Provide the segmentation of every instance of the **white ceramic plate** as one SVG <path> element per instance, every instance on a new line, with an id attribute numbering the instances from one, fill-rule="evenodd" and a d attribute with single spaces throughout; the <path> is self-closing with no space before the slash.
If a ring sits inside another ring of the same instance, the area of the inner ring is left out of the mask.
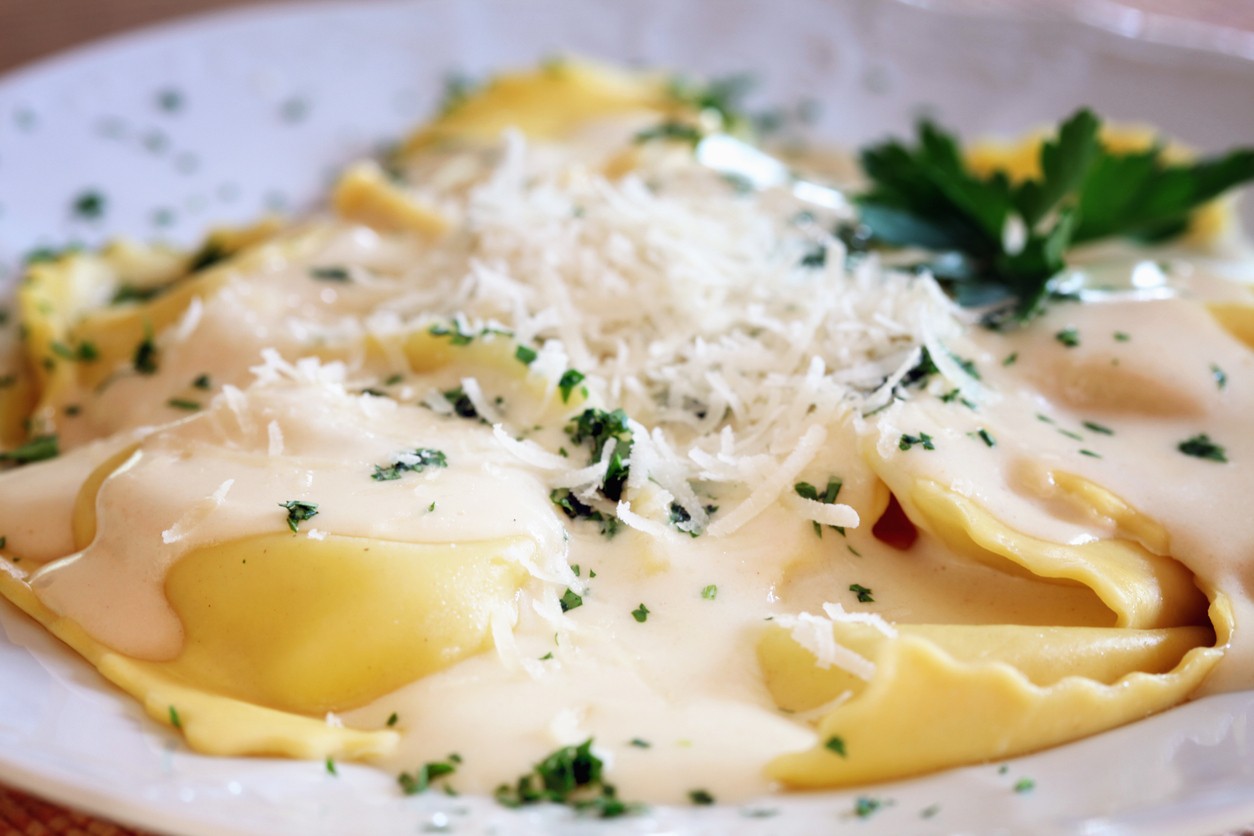
<path id="1" fill-rule="evenodd" d="M 396 137 L 435 107 L 445 74 L 525 66 L 557 53 L 575 53 L 708 75 L 752 71 L 762 102 L 819 102 L 818 133 L 847 144 L 906 128 L 922 108 L 969 134 L 1021 130 L 1087 104 L 1112 117 L 1150 121 L 1204 149 L 1254 142 L 1254 48 L 1249 37 L 1223 30 L 1165 26 L 1107 3 L 1078 3 L 1040 19 L 982 13 L 974 0 L 925 9 L 903 3 L 821 0 L 413 0 L 400 2 L 284 6 L 208 17 L 127 36 L 32 67 L 0 81 L 0 283 L 13 278 L 22 255 L 39 246 L 94 245 L 118 234 L 190 244 L 213 222 L 245 221 L 273 208 L 298 211 L 311 206 L 340 165 Z M 940 833 L 953 832 L 1214 833 L 1254 822 L 1254 692 L 1203 700 L 1131 726 L 1035 756 L 851 792 L 768 798 L 740 807 L 661 809 L 609 823 L 582 821 L 559 809 L 513 814 L 483 799 L 401 798 L 390 776 L 343 764 L 337 779 L 317 763 L 196 756 L 13 607 L 0 600 L 0 781 L 125 822 L 178 833 L 577 833 Z M 885 803 L 868 819 L 852 814 L 859 794 Z M 1022 777 L 1036 782 L 1031 793 L 1012 790 Z"/>

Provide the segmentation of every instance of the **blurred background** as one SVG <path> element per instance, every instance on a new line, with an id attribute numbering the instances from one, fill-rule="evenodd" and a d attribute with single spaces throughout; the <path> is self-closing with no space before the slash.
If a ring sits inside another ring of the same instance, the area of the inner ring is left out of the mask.
<path id="1" fill-rule="evenodd" d="M 226 8 L 288 2 L 293 0 L 0 0 L 0 73 L 85 42 L 164 20 Z M 1042 10 L 1070 7 L 1105 27 L 1130 34 L 1152 31 L 1150 39 L 1184 43 L 1213 43 L 1214 28 L 1236 29 L 1224 35 L 1231 51 L 1254 55 L 1254 0 L 906 0 L 914 5 L 968 8 L 986 13 L 998 7 L 1036 7 Z"/>

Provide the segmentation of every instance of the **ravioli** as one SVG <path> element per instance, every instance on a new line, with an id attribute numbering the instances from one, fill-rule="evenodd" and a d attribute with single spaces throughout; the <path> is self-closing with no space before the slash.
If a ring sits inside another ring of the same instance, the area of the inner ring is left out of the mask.
<path id="1" fill-rule="evenodd" d="M 838 788 L 1030 753 L 1139 719 L 1210 691 L 1251 687 L 1248 575 L 1254 529 L 1243 510 L 1254 443 L 1243 428 L 1254 404 L 1254 301 L 1248 285 L 1218 276 L 1238 269 L 1229 203 L 1207 205 L 1184 245 L 1154 250 L 1107 248 L 1080 257 L 1086 270 L 1129 273 L 1143 260 L 1187 262 L 1160 297 L 1057 303 L 1022 328 L 990 331 L 946 296 L 932 277 L 857 248 L 849 207 L 809 205 L 788 183 L 761 185 L 710 167 L 694 149 L 709 134 L 750 142 L 748 124 L 707 88 L 588 64 L 561 62 L 491 82 L 413 134 L 390 158 L 349 166 L 320 217 L 213 234 L 196 254 L 126 243 L 33 266 L 18 293 L 24 338 L 0 345 L 0 439 L 18 466 L 0 472 L 0 591 L 205 754 L 364 759 L 396 773 L 459 752 L 452 783 L 462 792 L 492 792 L 553 750 L 590 740 L 623 798 L 676 803 L 695 791 L 672 776 L 700 775 L 701 791 L 729 801 L 783 788 Z M 971 165 L 1030 177 L 1040 140 L 976 151 Z M 1135 130 L 1110 141 L 1142 143 Z"/>

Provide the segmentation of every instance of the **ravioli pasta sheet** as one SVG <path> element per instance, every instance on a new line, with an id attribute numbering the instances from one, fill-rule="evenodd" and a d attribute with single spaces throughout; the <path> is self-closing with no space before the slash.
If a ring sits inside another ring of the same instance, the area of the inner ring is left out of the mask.
<path id="1" fill-rule="evenodd" d="M 857 220 L 834 191 L 817 204 L 790 180 L 758 184 L 706 157 L 703 137 L 718 135 L 751 154 L 747 124 L 711 98 L 658 76 L 563 62 L 491 82 L 415 133 L 386 160 L 349 167 L 318 218 L 216 232 L 193 254 L 128 242 L 30 265 L 0 347 L 0 438 L 10 467 L 0 472 L 0 591 L 203 753 L 365 760 L 397 773 L 458 754 L 442 778 L 460 792 L 493 792 L 557 749 L 588 741 L 621 799 L 684 802 L 695 789 L 727 802 L 775 789 L 841 787 L 1015 756 L 1126 724 L 1208 692 L 1254 687 L 1251 591 L 1254 379 L 1254 270 L 1223 203 L 1200 212 L 1185 242 L 1148 249 L 1101 244 L 1075 254 L 1079 275 L 1130 287 L 1057 302 L 1019 328 L 990 329 L 948 297 L 932 276 L 836 233 Z M 1030 177 L 1038 143 L 976 151 L 972 165 Z M 791 160 L 810 180 L 857 185 L 853 166 L 828 154 Z"/>

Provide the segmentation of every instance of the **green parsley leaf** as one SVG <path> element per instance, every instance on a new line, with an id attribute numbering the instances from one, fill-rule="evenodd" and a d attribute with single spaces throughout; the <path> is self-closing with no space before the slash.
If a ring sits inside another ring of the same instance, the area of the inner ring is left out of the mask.
<path id="1" fill-rule="evenodd" d="M 342 282 L 346 282 L 350 281 L 350 274 L 347 268 L 339 266 L 327 266 L 323 267 L 314 267 L 309 270 L 310 276 L 315 279 L 323 281 Z"/>
<path id="2" fill-rule="evenodd" d="M 455 753 L 448 755 L 444 761 L 434 761 L 423 764 L 413 773 L 401 773 L 398 777 L 398 782 L 403 792 L 407 795 L 415 795 L 424 792 L 433 786 L 434 782 L 455 773 L 457 767 L 461 762 L 461 757 Z"/>
<path id="3" fill-rule="evenodd" d="M 1091 431 L 1097 433 L 1104 435 L 1113 435 L 1115 431 L 1106 426 L 1087 420 L 1082 422 L 1082 426 Z"/>
<path id="4" fill-rule="evenodd" d="M 287 510 L 287 522 L 290 530 L 297 534 L 299 523 L 310 519 L 319 513 L 317 504 L 298 500 L 286 501 L 278 504 Z"/>
<path id="5" fill-rule="evenodd" d="M 532 770 L 518 779 L 514 785 L 504 784 L 495 789 L 494 798 L 504 806 L 515 808 L 528 805 L 547 803 L 565 804 L 580 812 L 603 818 L 610 818 L 628 814 L 639 809 L 639 805 L 624 802 L 617 798 L 615 788 L 603 781 L 603 762 L 591 750 L 592 739 L 588 739 L 577 746 L 561 747 L 533 766 Z"/>
<path id="6" fill-rule="evenodd" d="M 72 206 L 74 214 L 81 218 L 89 220 L 97 220 L 104 215 L 107 205 L 106 197 L 97 190 L 88 190 L 79 194 L 75 199 Z"/>
<path id="7" fill-rule="evenodd" d="M 640 623 L 645 623 L 650 613 L 645 604 L 641 603 L 636 609 L 632 610 L 631 614 L 636 621 Z"/>
<path id="8" fill-rule="evenodd" d="M 586 377 L 583 373 L 573 369 L 569 369 L 563 373 L 559 380 L 558 387 L 563 403 L 567 403 L 574 388 L 582 382 Z"/>
<path id="9" fill-rule="evenodd" d="M 1228 461 L 1223 447 L 1211 441 L 1207 434 L 1203 433 L 1194 436 L 1180 443 L 1177 448 L 1180 452 L 1193 457 L 1223 463 Z"/>
<path id="10" fill-rule="evenodd" d="M 826 749 L 838 755 L 843 758 L 847 758 L 846 746 L 843 738 L 836 736 L 832 736 L 827 739 L 824 745 Z"/>
<path id="11" fill-rule="evenodd" d="M 715 600 L 718 593 L 718 589 L 717 585 L 711 584 L 704 587 L 701 591 L 701 597 L 706 600 Z"/>
<path id="12" fill-rule="evenodd" d="M 171 704 L 168 708 L 168 715 L 171 726 L 176 729 L 182 729 L 182 723 L 180 715 L 175 706 Z"/>
<path id="13" fill-rule="evenodd" d="M 524 365 L 530 366 L 538 356 L 538 352 L 534 349 L 524 345 L 517 345 L 515 352 L 515 358 Z"/>
<path id="14" fill-rule="evenodd" d="M 1080 342 L 1077 329 L 1073 327 L 1069 327 L 1058 331 L 1055 335 L 1055 339 L 1060 343 L 1068 348 L 1074 348 L 1079 346 Z"/>
<path id="15" fill-rule="evenodd" d="M 1021 778 L 1014 784 L 1013 788 L 1014 792 L 1021 794 L 1031 792 L 1035 787 L 1035 782 L 1030 778 Z"/>
<path id="16" fill-rule="evenodd" d="M 930 271 L 964 306 L 1013 303 L 1013 317 L 1023 321 L 1038 312 L 1049 292 L 1051 280 L 1064 270 L 1066 250 L 1077 244 L 1116 236 L 1158 241 L 1185 231 L 1191 211 L 1232 187 L 1254 178 L 1254 149 L 1243 149 L 1182 164 L 1167 164 L 1161 144 L 1144 151 L 1122 153 L 1106 147 L 1100 139 L 1100 120 L 1088 110 L 1079 110 L 1061 124 L 1055 137 L 1040 146 L 1040 176 L 1014 185 L 1004 170 L 980 176 L 966 166 L 955 138 L 928 120 L 920 122 L 914 146 L 891 140 L 862 149 L 861 165 L 872 185 L 856 199 L 862 223 L 871 230 L 872 244 L 932 250 L 937 256 L 919 266 Z M 1007 235 L 1012 224 L 1018 224 L 1023 236 Z"/>
<path id="17" fill-rule="evenodd" d="M 392 463 L 386 466 L 375 465 L 371 478 L 376 481 L 389 481 L 399 479 L 403 473 L 409 472 L 420 473 L 429 468 L 444 468 L 448 466 L 447 459 L 443 452 L 432 448 L 417 448 L 411 452 L 399 454 Z"/>
<path id="18" fill-rule="evenodd" d="M 193 400 L 178 398 L 171 398 L 166 402 L 169 407 L 185 411 L 199 411 L 201 408 L 201 404 Z"/>
<path id="19" fill-rule="evenodd" d="M 907 451 L 916 445 L 920 445 L 926 450 L 934 450 L 935 448 L 933 439 L 929 434 L 921 432 L 917 436 L 909 434 L 903 434 L 900 438 L 898 448 L 903 451 Z"/>
<path id="20" fill-rule="evenodd" d="M 567 612 L 583 605 L 583 598 L 568 587 L 559 600 L 562 612 Z"/>
<path id="21" fill-rule="evenodd" d="M 713 805 L 716 799 L 707 791 L 703 789 L 695 789 L 688 792 L 689 798 L 694 805 L 703 806 Z"/>
<path id="22" fill-rule="evenodd" d="M 0 462 L 8 462 L 19 465 L 41 461 L 53 458 L 59 455 L 59 445 L 58 436 L 54 434 L 37 436 L 14 449 L 0 453 Z"/>
<path id="23" fill-rule="evenodd" d="M 151 324 L 145 322 L 145 335 L 134 351 L 132 363 L 135 371 L 139 374 L 149 376 L 155 374 L 158 369 L 158 363 L 159 351 L 155 343 Z"/>
<path id="24" fill-rule="evenodd" d="M 1228 377 L 1225 371 L 1216 364 L 1212 363 L 1209 368 L 1218 389 L 1222 390 L 1226 388 Z"/>
<path id="25" fill-rule="evenodd" d="M 208 390 L 212 388 L 212 383 L 210 375 L 206 373 L 202 373 L 193 380 L 191 384 L 192 387 L 201 390 Z"/>
<path id="26" fill-rule="evenodd" d="M 996 446 L 996 442 L 992 435 L 985 428 L 981 428 L 976 431 L 976 435 L 990 448 Z"/>
<path id="27" fill-rule="evenodd" d="M 335 761 L 330 757 L 325 758 L 325 768 L 328 774 L 338 777 L 338 773 Z"/>
<path id="28" fill-rule="evenodd" d="M 843 486 L 843 480 L 836 477 L 830 477 L 822 494 L 814 485 L 807 482 L 799 482 L 794 485 L 795 493 L 805 499 L 819 502 L 823 504 L 834 504 Z M 811 522 L 817 536 L 822 537 L 822 526 L 817 522 Z M 844 528 L 839 526 L 829 526 L 843 536 L 845 532 Z"/>
<path id="29" fill-rule="evenodd" d="M 868 818 L 885 806 L 885 802 L 869 796 L 858 796 L 855 801 L 854 810 L 854 814 L 859 818 Z"/>
<path id="30" fill-rule="evenodd" d="M 856 583 L 849 585 L 849 590 L 855 593 L 858 601 L 861 603 L 869 603 L 874 602 L 873 593 L 871 589 Z"/>
<path id="31" fill-rule="evenodd" d="M 634 738 L 629 741 L 630 746 L 644 749 L 651 748 L 651 744 L 646 740 L 639 738 Z"/>
<path id="32" fill-rule="evenodd" d="M 389 716 L 386 722 L 386 726 L 390 728 L 396 726 L 399 720 L 399 716 L 397 712 L 392 712 Z"/>

